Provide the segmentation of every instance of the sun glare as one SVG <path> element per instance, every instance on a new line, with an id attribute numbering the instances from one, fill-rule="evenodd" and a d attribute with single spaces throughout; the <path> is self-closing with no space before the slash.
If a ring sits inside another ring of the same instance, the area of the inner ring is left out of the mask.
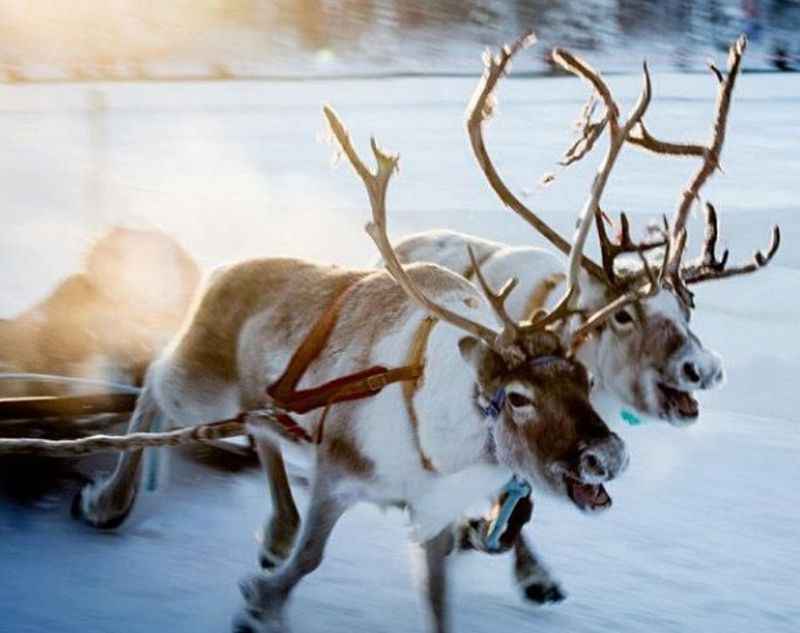
<path id="1" fill-rule="evenodd" d="M 172 0 L 163 3 L 137 2 L 129 0 L 55 0 L 43 3 L 29 0 L 8 0 L 0 6 L 0 32 L 3 48 L 21 58 L 36 58 L 41 63 L 105 63 L 146 61 L 190 47 L 216 23 L 221 14 L 228 10 L 227 3 L 220 0 Z"/>

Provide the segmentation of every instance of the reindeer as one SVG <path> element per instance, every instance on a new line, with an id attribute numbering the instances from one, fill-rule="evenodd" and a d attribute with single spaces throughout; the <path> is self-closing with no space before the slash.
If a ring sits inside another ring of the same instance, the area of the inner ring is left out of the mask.
<path id="1" fill-rule="evenodd" d="M 706 203 L 706 235 L 700 259 L 683 264 L 688 214 L 704 183 L 718 167 L 733 89 L 746 43 L 742 37 L 730 49 L 727 77 L 711 66 L 720 84 L 712 138 L 708 146 L 671 143 L 656 139 L 646 128 L 643 118 L 650 100 L 651 85 L 645 65 L 643 95 L 626 121 L 621 121 L 618 106 L 601 75 L 583 61 L 564 50 L 556 49 L 552 58 L 564 68 L 587 81 L 605 106 L 605 116 L 593 122 L 594 93 L 582 114 L 580 139 L 567 150 L 562 165 L 569 165 L 586 156 L 606 129 L 610 143 L 583 212 L 594 216 L 602 255 L 602 265 L 582 257 L 581 293 L 575 303 L 576 316 L 559 324 L 562 341 L 574 341 L 575 354 L 596 380 L 595 397 L 610 393 L 634 411 L 679 427 L 695 423 L 700 411 L 693 392 L 717 387 L 723 381 L 721 358 L 705 348 L 689 325 L 694 302 L 689 286 L 705 281 L 754 272 L 770 263 L 780 244 L 780 233 L 776 226 L 767 253 L 757 251 L 752 262 L 728 267 L 728 251 L 717 257 L 718 220 L 713 204 Z M 471 261 L 462 254 L 469 248 L 474 250 L 490 283 L 518 274 L 521 288 L 508 302 L 508 312 L 517 319 L 531 318 L 538 310 L 550 306 L 565 282 L 562 259 L 547 250 L 529 247 L 514 247 L 448 231 L 434 231 L 408 237 L 394 247 L 401 263 L 434 262 L 463 273 L 473 270 Z M 637 243 L 632 239 L 628 218 L 621 213 L 618 239 L 609 239 L 599 199 L 617 157 L 625 142 L 661 155 L 700 157 L 703 161 L 680 197 L 672 222 L 658 235 Z M 460 540 L 462 547 L 495 553 L 514 548 L 516 580 L 526 598 L 537 603 L 563 600 L 564 592 L 519 532 L 533 510 L 530 501 L 524 498 L 512 514 L 507 534 L 496 521 L 503 497 L 487 518 L 469 521 L 461 527 Z M 486 60 L 486 69 L 467 110 L 467 128 L 473 152 L 488 182 L 501 200 L 566 255 L 570 244 L 528 208 L 505 185 L 491 161 L 483 139 L 483 127 L 494 106 L 494 90 L 514 54 L 528 42 L 521 41 Z M 659 251 L 664 264 L 659 282 L 634 302 L 628 300 L 631 291 L 649 279 L 644 253 Z M 617 258 L 633 254 L 640 268 Z M 512 480 L 510 487 L 519 489 L 520 481 Z"/>
<path id="2" fill-rule="evenodd" d="M 593 217 L 583 217 L 570 257 L 569 284 L 559 305 L 522 324 L 510 317 L 504 306 L 517 282 L 510 280 L 495 293 L 476 266 L 477 287 L 456 273 L 426 262 L 405 268 L 398 262 L 388 236 L 385 205 L 388 185 L 399 160 L 371 142 L 378 169 L 373 174 L 358 156 L 342 123 L 328 106 L 323 113 L 341 149 L 365 185 L 373 214 L 367 230 L 388 264 L 385 270 L 350 270 L 290 259 L 251 260 L 220 270 L 212 278 L 180 333 L 149 371 L 129 429 L 144 432 L 158 414 L 184 425 L 262 408 L 268 393 L 275 403 L 312 399 L 322 388 L 295 390 L 299 386 L 337 383 L 360 375 L 357 391 L 365 384 L 375 397 L 351 399 L 353 391 L 341 390 L 324 400 L 328 405 L 321 417 L 298 405 L 293 410 L 299 414 L 289 435 L 247 418 L 270 485 L 274 513 L 266 528 L 262 555 L 279 565 L 273 574 L 257 573 L 241 582 L 246 606 L 233 625 L 236 632 L 285 630 L 283 607 L 293 587 L 321 563 L 326 542 L 337 520 L 353 503 L 363 500 L 406 508 L 426 554 L 428 599 L 436 631 L 447 631 L 445 556 L 452 546 L 451 522 L 474 500 L 493 494 L 512 471 L 522 473 L 542 491 L 567 500 L 585 511 L 608 508 L 612 501 L 604 485 L 624 471 L 628 460 L 623 441 L 609 429 L 589 404 L 589 376 L 549 328 L 570 314 L 570 302 L 578 294 L 579 260 Z M 76 513 L 91 525 L 106 527 L 118 524 L 132 506 L 141 454 L 132 451 L 121 458 L 112 477 L 85 487 L 76 498 Z M 292 435 L 313 440 L 298 446 L 314 465 L 308 513 L 294 544 L 299 518 L 288 483 L 281 448 Z"/>
<path id="3" fill-rule="evenodd" d="M 194 261 L 178 243 L 161 232 L 115 228 L 94 243 L 85 257 L 84 271 L 68 276 L 43 300 L 14 318 L 0 320 L 0 372 L 54 374 L 140 385 L 147 367 L 177 331 L 184 318 L 200 278 L 200 272 Z M 7 397 L 50 394 L 59 395 L 82 388 L 76 386 L 21 380 L 2 380 L 0 384 L 0 394 Z"/>

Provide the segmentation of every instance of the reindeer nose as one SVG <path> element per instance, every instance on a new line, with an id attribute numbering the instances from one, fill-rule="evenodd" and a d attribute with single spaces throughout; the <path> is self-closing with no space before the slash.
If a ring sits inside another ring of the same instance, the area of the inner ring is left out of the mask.
<path id="1" fill-rule="evenodd" d="M 724 374 L 721 363 L 716 355 L 709 353 L 702 358 L 693 360 L 688 360 L 682 363 L 680 369 L 682 377 L 686 382 L 689 389 L 710 389 L 715 387 L 722 383 Z"/>
<path id="2" fill-rule="evenodd" d="M 580 472 L 583 481 L 599 483 L 611 480 L 618 476 L 628 465 L 628 456 L 624 443 L 620 437 L 612 433 L 605 438 L 596 441 L 582 451 L 579 458 Z"/>
<path id="3" fill-rule="evenodd" d="M 682 371 L 685 378 L 687 380 L 691 383 L 699 383 L 701 380 L 701 376 L 695 364 L 691 360 L 683 363 L 682 367 Z"/>
<path id="4" fill-rule="evenodd" d="M 582 454 L 581 459 L 581 467 L 582 473 L 588 474 L 594 477 L 604 480 L 607 478 L 607 472 L 603 456 L 597 451 L 591 450 Z"/>

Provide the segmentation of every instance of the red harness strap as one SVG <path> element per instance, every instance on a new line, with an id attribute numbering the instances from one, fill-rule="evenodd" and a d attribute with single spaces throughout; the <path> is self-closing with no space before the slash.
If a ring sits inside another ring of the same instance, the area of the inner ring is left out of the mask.
<path id="1" fill-rule="evenodd" d="M 329 407 L 334 403 L 361 399 L 376 395 L 388 384 L 403 381 L 414 381 L 420 378 L 423 372 L 423 365 L 412 365 L 391 369 L 381 366 L 376 366 L 337 378 L 310 389 L 296 390 L 297 385 L 308 368 L 323 350 L 336 324 L 340 311 L 356 282 L 352 282 L 340 291 L 330 306 L 316 322 L 309 333 L 294 353 L 284 372 L 278 380 L 267 388 L 267 393 L 278 406 L 284 410 L 302 414 L 320 408 L 325 408 L 316 433 L 316 442 L 321 443 L 324 421 Z M 311 442 L 309 434 L 287 414 L 280 414 L 279 421 L 289 434 Z"/>

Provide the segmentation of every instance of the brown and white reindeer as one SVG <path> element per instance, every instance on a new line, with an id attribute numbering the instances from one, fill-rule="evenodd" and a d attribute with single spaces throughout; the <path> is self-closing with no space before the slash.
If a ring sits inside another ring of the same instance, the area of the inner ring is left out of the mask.
<path id="1" fill-rule="evenodd" d="M 199 268 L 188 253 L 173 239 L 160 231 L 127 229 L 116 227 L 93 243 L 84 260 L 83 270 L 67 277 L 44 299 L 12 319 L 0 319 L 0 372 L 7 374 L 49 374 L 132 385 L 141 384 L 146 368 L 176 333 L 186 314 L 200 279 Z M 28 379 L 0 380 L 0 397 L 18 397 L 36 395 L 54 395 L 98 389 L 81 383 L 39 382 Z"/>
<path id="2" fill-rule="evenodd" d="M 426 553 L 428 598 L 436 631 L 447 631 L 445 557 L 452 544 L 451 522 L 471 503 L 495 493 L 511 472 L 520 472 L 541 490 L 571 501 L 580 508 L 603 508 L 612 502 L 603 485 L 621 473 L 628 463 L 624 445 L 589 405 L 589 377 L 581 364 L 570 358 L 562 341 L 547 329 L 569 314 L 571 299 L 578 294 L 579 257 L 594 218 L 585 216 L 575 237 L 568 275 L 571 281 L 559 306 L 522 325 L 508 316 L 504 306 L 516 283 L 511 280 L 495 293 L 475 268 L 480 291 L 463 277 L 434 264 L 399 265 L 388 239 L 385 208 L 387 187 L 399 160 L 371 144 L 379 168 L 370 173 L 351 145 L 347 132 L 330 107 L 324 112 L 339 145 L 367 187 L 373 218 L 367 229 L 387 262 L 387 270 L 350 270 L 290 259 L 256 259 L 224 268 L 213 277 L 179 335 L 149 371 L 129 429 L 144 432 L 159 413 L 182 425 L 228 417 L 261 407 L 277 385 L 309 394 L 312 387 L 374 368 L 382 371 L 365 379 L 376 397 L 339 402 L 322 414 L 298 414 L 297 422 L 314 441 L 299 447 L 314 464 L 309 508 L 297 539 L 298 514 L 287 481 L 279 437 L 251 417 L 249 424 L 270 483 L 274 512 L 266 530 L 264 554 L 282 562 L 272 574 L 258 573 L 241 583 L 247 605 L 235 622 L 235 632 L 285 630 L 284 605 L 293 587 L 320 564 L 327 539 L 340 516 L 357 500 L 406 508 Z M 99 527 L 117 524 L 132 507 L 140 452 L 124 455 L 111 478 L 82 489 L 75 508 L 87 522 Z"/>
<path id="3" fill-rule="evenodd" d="M 693 392 L 718 386 L 724 377 L 720 357 L 705 348 L 690 326 L 693 298 L 688 286 L 699 282 L 752 272 L 768 264 L 779 246 L 780 235 L 776 226 L 768 253 L 756 252 L 753 262 L 728 268 L 728 252 L 716 258 L 717 218 L 713 206 L 707 202 L 707 229 L 701 257 L 694 262 L 682 263 L 686 240 L 686 221 L 704 183 L 718 167 L 734 85 L 746 43 L 742 37 L 730 49 L 727 77 L 711 66 L 720 86 L 711 141 L 707 146 L 665 142 L 652 137 L 642 120 L 650 99 L 650 80 L 645 66 L 645 90 L 637 106 L 625 123 L 620 120 L 619 108 L 601 75 L 577 57 L 557 48 L 552 55 L 556 63 L 590 83 L 594 93 L 583 114 L 581 138 L 566 152 L 562 165 L 568 165 L 584 157 L 607 129 L 610 142 L 583 213 L 594 215 L 602 254 L 602 266 L 584 256 L 574 319 L 562 321 L 560 332 L 564 342 L 577 340 L 576 356 L 589 370 L 596 382 L 592 398 L 609 393 L 637 412 L 679 427 L 695 422 L 700 410 Z M 405 238 L 394 247 L 401 262 L 435 262 L 464 274 L 473 264 L 463 253 L 469 246 L 477 253 L 484 274 L 491 284 L 512 275 L 520 279 L 519 290 L 507 302 L 509 314 L 518 319 L 529 319 L 537 310 L 551 306 L 564 285 L 563 259 L 542 248 L 514 247 L 448 231 L 433 231 Z M 626 215 L 621 215 L 618 239 L 608 238 L 599 198 L 616 159 L 625 142 L 664 155 L 699 157 L 703 162 L 682 193 L 676 212 L 661 236 L 634 243 Z M 489 157 L 483 138 L 483 125 L 493 110 L 495 88 L 513 55 L 522 47 L 518 44 L 486 59 L 486 69 L 467 110 L 467 126 L 473 152 L 489 183 L 505 205 L 515 211 L 564 254 L 569 254 L 569 243 L 524 205 L 503 182 Z M 486 534 L 499 507 L 497 503 L 489 518 L 467 522 L 462 535 L 465 546 L 497 552 L 514 547 L 516 579 L 526 597 L 536 603 L 563 599 L 563 591 L 521 536 L 512 531 L 487 543 Z M 629 292 L 648 280 L 644 266 L 635 267 L 648 250 L 659 255 L 666 262 L 656 288 L 630 304 Z M 531 504 L 526 499 L 515 512 L 523 518 L 514 525 L 517 531 L 530 516 Z M 596 93 L 606 110 L 601 120 L 592 121 Z M 632 265 L 618 258 L 625 254 L 637 256 Z M 587 316 L 603 308 L 597 323 Z"/>

